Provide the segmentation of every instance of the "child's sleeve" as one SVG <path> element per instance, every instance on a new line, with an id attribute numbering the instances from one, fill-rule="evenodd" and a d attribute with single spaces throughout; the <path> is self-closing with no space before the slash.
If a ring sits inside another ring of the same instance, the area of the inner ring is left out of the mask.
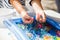
<path id="1" fill-rule="evenodd" d="M 12 5 L 10 5 L 9 1 L 11 0 L 2 0 L 3 2 L 3 3 L 4 8 L 13 8 Z"/>
<path id="2" fill-rule="evenodd" d="M 11 4 L 8 2 L 11 0 L 2 0 L 3 4 L 4 7 L 7 8 L 13 8 Z M 25 2 L 27 1 L 28 5 L 31 0 L 23 0 L 19 0 L 24 7 L 26 3 Z"/>
<path id="3" fill-rule="evenodd" d="M 9 8 L 13 8 L 12 5 L 10 5 L 9 1 L 11 0 L 3 0 L 3 3 L 4 7 Z M 19 0 L 23 6 L 24 4 L 25 6 L 25 0 Z"/>
<path id="4" fill-rule="evenodd" d="M 1 4 L 3 4 L 2 0 L 0 0 L 0 8 L 1 8 L 5 7 Z"/>

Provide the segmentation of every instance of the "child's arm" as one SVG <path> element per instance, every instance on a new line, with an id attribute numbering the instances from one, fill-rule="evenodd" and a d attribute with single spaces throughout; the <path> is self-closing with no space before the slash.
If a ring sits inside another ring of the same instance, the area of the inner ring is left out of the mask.
<path id="1" fill-rule="evenodd" d="M 17 10 L 17 13 L 18 11 L 21 15 L 24 22 L 25 23 L 32 23 L 33 19 L 34 18 L 32 18 L 28 15 L 26 11 L 23 7 L 19 1 L 20 0 L 10 0 L 11 5 Z"/>
<path id="2" fill-rule="evenodd" d="M 22 13 L 22 11 L 27 12 L 25 10 L 19 1 L 20 0 L 10 0 L 11 5 L 20 13 Z M 25 13 L 24 12 L 24 14 L 25 14 Z"/>
<path id="3" fill-rule="evenodd" d="M 44 12 L 41 4 L 41 0 L 32 0 L 31 4 L 34 9 L 36 13 L 36 19 L 41 22 L 45 22 L 46 20 L 46 16 Z M 42 15 L 42 19 L 41 17 Z"/>

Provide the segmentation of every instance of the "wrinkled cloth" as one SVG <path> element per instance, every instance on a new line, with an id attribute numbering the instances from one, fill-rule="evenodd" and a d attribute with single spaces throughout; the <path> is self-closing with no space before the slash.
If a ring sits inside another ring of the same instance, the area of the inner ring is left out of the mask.
<path id="1" fill-rule="evenodd" d="M 56 0 L 57 7 L 58 9 L 59 14 L 60 12 L 60 0 Z"/>
<path id="2" fill-rule="evenodd" d="M 11 0 L 0 0 L 0 8 L 4 8 L 2 7 L 7 8 L 13 8 L 11 4 L 8 2 Z M 21 4 L 25 6 L 25 1 L 32 1 L 30 0 L 18 0 L 22 3 Z"/>
<path id="3" fill-rule="evenodd" d="M 48 9 L 52 10 L 56 10 L 55 11 L 57 10 L 56 0 L 43 0 L 41 1 L 43 8 L 47 10 L 47 9 L 50 10 Z"/>

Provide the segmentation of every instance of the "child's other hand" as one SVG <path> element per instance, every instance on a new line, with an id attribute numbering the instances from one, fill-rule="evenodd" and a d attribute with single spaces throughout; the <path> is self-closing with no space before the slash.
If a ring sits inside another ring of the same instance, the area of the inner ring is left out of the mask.
<path id="1" fill-rule="evenodd" d="M 41 13 L 40 12 L 36 13 L 36 20 L 40 22 L 40 23 L 44 23 L 46 21 L 46 17 L 45 13 Z"/>
<path id="2" fill-rule="evenodd" d="M 25 12 L 23 12 L 21 13 L 22 17 L 24 23 L 29 24 L 33 22 L 33 17 L 31 17 Z"/>

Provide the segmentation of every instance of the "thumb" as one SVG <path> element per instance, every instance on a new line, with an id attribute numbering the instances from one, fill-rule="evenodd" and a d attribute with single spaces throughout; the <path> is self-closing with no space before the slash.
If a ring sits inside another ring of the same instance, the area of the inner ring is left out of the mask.
<path id="1" fill-rule="evenodd" d="M 24 18 L 28 20 L 33 20 L 33 17 L 31 17 L 27 14 Z"/>

